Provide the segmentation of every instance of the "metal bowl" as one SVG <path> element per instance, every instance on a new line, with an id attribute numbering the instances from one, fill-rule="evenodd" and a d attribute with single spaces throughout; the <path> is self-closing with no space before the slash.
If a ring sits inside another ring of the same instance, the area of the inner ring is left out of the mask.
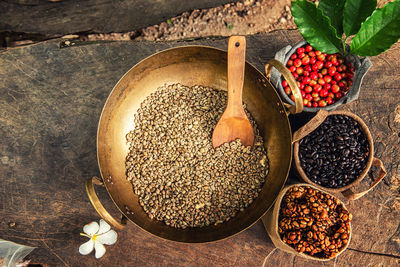
<path id="1" fill-rule="evenodd" d="M 168 226 L 162 222 L 149 218 L 138 202 L 138 197 L 133 191 L 131 183 L 126 179 L 125 160 L 129 149 L 125 135 L 134 129 L 134 116 L 142 101 L 160 86 L 178 83 L 188 86 L 201 85 L 226 90 L 227 84 L 227 51 L 201 46 L 187 46 L 169 49 L 155 54 L 141 61 L 127 72 L 116 85 L 110 94 L 103 109 L 99 123 L 97 139 L 97 152 L 102 181 L 115 204 L 126 218 L 146 231 L 164 239 L 190 243 L 209 242 L 225 238 L 241 232 L 252 225 L 265 214 L 272 205 L 286 181 L 292 158 L 292 137 L 287 112 L 277 93 L 268 80 L 252 64 L 246 63 L 243 95 L 243 99 L 255 120 L 264 139 L 264 145 L 267 150 L 270 164 L 270 170 L 260 194 L 250 206 L 227 222 L 212 226 L 179 229 Z M 121 223 L 111 217 L 101 204 L 94 191 L 93 182 L 97 179 L 89 179 L 86 184 L 87 192 L 92 203 L 101 216 L 116 227 L 121 228 Z M 271 61 L 271 65 L 279 64 Z"/>

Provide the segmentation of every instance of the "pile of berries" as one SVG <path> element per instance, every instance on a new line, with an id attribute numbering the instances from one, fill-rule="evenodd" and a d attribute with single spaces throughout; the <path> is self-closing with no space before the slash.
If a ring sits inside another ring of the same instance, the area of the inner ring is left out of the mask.
<path id="1" fill-rule="evenodd" d="M 292 54 L 286 65 L 294 77 L 301 92 L 304 106 L 309 107 L 324 107 L 332 104 L 339 100 L 347 93 L 353 82 L 354 68 L 349 62 L 346 63 L 342 55 L 338 54 L 327 54 L 314 49 L 307 44 L 297 49 L 296 53 Z M 282 85 L 286 93 L 294 102 L 294 97 L 289 86 L 287 81 L 283 78 Z"/>

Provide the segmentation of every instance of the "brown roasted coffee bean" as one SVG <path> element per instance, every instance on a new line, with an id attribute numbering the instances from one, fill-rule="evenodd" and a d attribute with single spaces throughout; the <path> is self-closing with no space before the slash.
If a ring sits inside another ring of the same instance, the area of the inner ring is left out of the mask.
<path id="1" fill-rule="evenodd" d="M 315 230 L 313 229 L 314 230 L 313 234 L 313 238 L 314 240 L 318 240 L 318 234 L 317 233 L 318 229 L 316 227 Z"/>
<path id="2" fill-rule="evenodd" d="M 313 237 L 313 232 L 311 231 L 310 230 L 307 234 L 307 238 L 310 239 L 314 238 Z"/>
<path id="3" fill-rule="evenodd" d="M 283 223 L 284 227 L 279 228 L 279 232 L 284 242 L 293 247 L 296 251 L 320 258 L 329 258 L 333 257 L 343 250 L 348 243 L 350 231 L 351 214 L 347 211 L 337 199 L 310 187 L 306 186 L 302 187 L 295 186 L 287 191 L 282 201 L 279 218 L 279 226 Z M 289 207 L 297 210 L 289 216 L 286 211 Z M 295 229 L 295 232 L 291 232 L 290 228 Z M 332 233 L 331 229 L 338 229 Z M 299 198 L 299 193 L 303 194 Z"/>
<path id="4" fill-rule="evenodd" d="M 294 241 L 297 237 L 295 233 L 293 233 L 289 235 L 289 239 L 292 241 Z"/>
<path id="5" fill-rule="evenodd" d="M 317 251 L 319 250 L 315 249 L 313 250 L 312 250 L 310 254 L 313 255 L 319 252 Z"/>
<path id="6" fill-rule="evenodd" d="M 303 194 L 302 192 L 297 192 L 295 193 L 294 194 L 295 199 L 296 198 L 300 198 Z"/>
<path id="7" fill-rule="evenodd" d="M 325 241 L 325 245 L 328 246 L 332 243 L 330 242 L 328 237 L 326 237 L 324 243 Z"/>
<path id="8" fill-rule="evenodd" d="M 323 209 L 320 215 L 321 218 L 324 219 L 328 218 L 328 211 L 325 209 Z"/>
<path id="9" fill-rule="evenodd" d="M 321 232 L 318 236 L 320 240 L 324 240 L 325 239 L 325 235 L 322 233 Z"/>

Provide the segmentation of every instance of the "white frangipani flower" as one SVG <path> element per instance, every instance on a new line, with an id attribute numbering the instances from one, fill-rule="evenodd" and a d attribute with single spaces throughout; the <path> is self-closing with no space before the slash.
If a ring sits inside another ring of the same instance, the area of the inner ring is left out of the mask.
<path id="1" fill-rule="evenodd" d="M 83 244 L 79 247 L 79 251 L 82 255 L 86 255 L 90 253 L 95 249 L 95 256 L 97 259 L 102 257 L 106 251 L 104 244 L 109 245 L 113 245 L 117 240 L 117 233 L 111 229 L 110 225 L 102 219 L 100 221 L 100 225 L 96 222 L 92 222 L 84 226 L 83 229 L 84 233 L 80 233 L 80 235 L 90 238 L 90 240 Z"/>

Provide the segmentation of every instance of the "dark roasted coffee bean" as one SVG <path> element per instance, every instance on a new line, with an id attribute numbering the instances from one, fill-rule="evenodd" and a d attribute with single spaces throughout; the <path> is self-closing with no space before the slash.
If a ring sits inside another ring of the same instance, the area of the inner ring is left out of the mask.
<path id="1" fill-rule="evenodd" d="M 369 143 L 358 122 L 350 117 L 343 115 L 331 115 L 314 131 L 300 141 L 300 158 L 301 166 L 304 170 L 307 176 L 316 183 L 326 187 L 342 187 L 347 185 L 355 180 L 365 168 L 367 161 L 369 149 Z"/>

